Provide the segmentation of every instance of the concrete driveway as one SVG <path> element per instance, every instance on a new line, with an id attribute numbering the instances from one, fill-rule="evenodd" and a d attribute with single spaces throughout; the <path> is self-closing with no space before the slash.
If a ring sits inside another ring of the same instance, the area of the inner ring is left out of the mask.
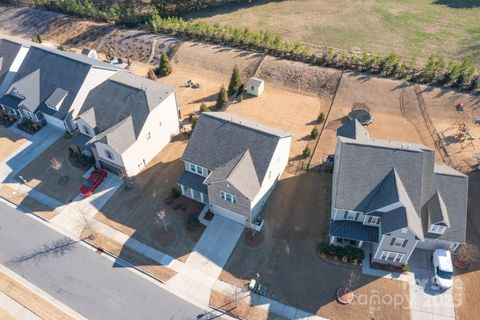
<path id="1" fill-rule="evenodd" d="M 451 319 L 455 319 L 454 302 L 451 289 L 444 291 L 435 285 L 433 281 L 434 272 L 431 260 L 432 251 L 416 249 L 413 253 L 409 260 L 409 268 L 413 275 L 409 281 L 411 320 L 441 319 L 444 320 Z"/>
<path id="2" fill-rule="evenodd" d="M 168 281 L 173 287 L 186 289 L 182 293 L 199 302 L 208 304 L 210 295 L 210 289 L 218 278 L 244 230 L 244 226 L 216 214 L 210 222 L 180 271 L 178 274 Z"/>

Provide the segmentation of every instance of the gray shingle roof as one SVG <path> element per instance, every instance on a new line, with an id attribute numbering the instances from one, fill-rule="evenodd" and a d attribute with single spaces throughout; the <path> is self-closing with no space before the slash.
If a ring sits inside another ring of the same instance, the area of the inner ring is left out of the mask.
<path id="1" fill-rule="evenodd" d="M 232 185 L 250 200 L 253 200 L 260 189 L 261 186 L 256 173 L 251 156 L 250 151 L 247 149 L 246 151 L 212 172 L 204 182 L 206 185 L 214 183 L 227 181 Z"/>
<path id="2" fill-rule="evenodd" d="M 205 178 L 196 174 L 192 173 L 188 171 L 184 171 L 180 178 L 179 179 L 178 183 L 179 183 L 184 186 L 201 192 L 205 194 L 207 194 L 208 193 L 207 186 L 203 183 Z"/>
<path id="3" fill-rule="evenodd" d="M 182 160 L 194 163 L 213 171 L 242 154 L 248 149 L 255 169 L 257 180 L 261 183 L 267 173 L 268 167 L 272 159 L 273 154 L 280 139 L 291 136 L 291 133 L 258 123 L 233 114 L 222 112 L 210 112 L 202 114 L 196 125 L 189 143 L 183 155 Z M 244 182 L 248 185 L 250 182 Z"/>
<path id="4" fill-rule="evenodd" d="M 19 98 L 8 94 L 3 96 L 0 99 L 0 104 L 1 104 L 15 110 L 18 109 L 19 104 L 23 101 Z"/>
<path id="5" fill-rule="evenodd" d="M 374 242 L 374 243 L 378 242 L 378 238 L 379 232 L 377 227 L 364 225 L 360 222 L 350 221 L 344 220 L 340 221 L 331 221 L 330 226 L 330 236 L 337 236 L 335 237 L 350 239 L 359 241 Z"/>
<path id="6" fill-rule="evenodd" d="M 41 111 L 61 119 L 65 117 L 68 112 L 92 65 L 79 60 L 69 58 L 62 54 L 41 48 L 35 47 L 31 47 L 13 80 L 11 87 L 17 89 L 26 99 L 21 103 L 29 110 L 33 112 Z M 69 92 L 57 112 L 47 107 L 44 103 L 58 87 Z"/>
<path id="7" fill-rule="evenodd" d="M 341 127 L 337 129 L 337 136 L 340 136 L 352 139 L 357 139 L 368 138 L 369 136 L 368 131 L 362 126 L 358 120 L 354 119 L 353 121 L 351 120 L 347 120 Z"/>
<path id="8" fill-rule="evenodd" d="M 6 39 L 0 39 L 0 57 L 1 61 L 0 66 L 0 84 L 2 83 L 11 66 L 17 55 L 22 45 Z"/>
<path id="9" fill-rule="evenodd" d="M 369 212 L 390 204 L 401 202 L 403 206 L 382 215 L 381 224 L 382 233 L 387 233 L 407 226 L 421 239 L 425 237 L 460 242 L 465 241 L 468 188 L 468 177 L 447 166 L 434 164 L 434 151 L 422 145 L 408 144 L 383 140 L 367 139 L 356 140 L 339 136 L 338 141 L 341 152 L 340 157 L 334 166 L 339 166 L 337 184 L 337 188 L 334 207 L 339 209 Z M 443 221 L 450 225 L 444 235 L 428 234 L 429 223 L 433 221 Z"/>
<path id="10" fill-rule="evenodd" d="M 161 104 L 162 101 L 175 91 L 174 89 L 159 83 L 127 73 L 120 72 L 115 74 L 106 81 L 91 90 L 80 109 L 78 117 L 83 120 L 99 133 L 93 141 L 99 141 L 102 139 L 107 139 L 110 146 L 116 151 L 121 154 L 136 141 L 151 111 Z"/>

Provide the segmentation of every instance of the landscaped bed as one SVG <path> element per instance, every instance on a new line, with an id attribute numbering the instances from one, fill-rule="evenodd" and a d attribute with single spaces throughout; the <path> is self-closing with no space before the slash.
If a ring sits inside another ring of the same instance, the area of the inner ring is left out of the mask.
<path id="1" fill-rule="evenodd" d="M 362 261 L 364 258 L 364 251 L 361 249 L 349 246 L 342 247 L 342 246 L 329 245 L 325 243 L 320 243 L 317 247 L 317 251 L 322 259 L 329 260 L 334 262 L 355 265 L 361 265 Z"/>

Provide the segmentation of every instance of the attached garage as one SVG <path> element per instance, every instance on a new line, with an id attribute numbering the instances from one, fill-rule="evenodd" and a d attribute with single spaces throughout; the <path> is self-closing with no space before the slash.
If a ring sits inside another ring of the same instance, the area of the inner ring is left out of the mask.
<path id="1" fill-rule="evenodd" d="M 211 209 L 214 214 L 217 214 L 234 221 L 239 223 L 243 225 L 245 225 L 248 221 L 247 217 L 242 216 L 227 209 L 211 204 Z"/>
<path id="2" fill-rule="evenodd" d="M 102 168 L 119 176 L 123 176 L 125 172 L 124 168 L 121 168 L 112 164 L 108 163 L 104 161 L 100 160 L 99 163 Z"/>

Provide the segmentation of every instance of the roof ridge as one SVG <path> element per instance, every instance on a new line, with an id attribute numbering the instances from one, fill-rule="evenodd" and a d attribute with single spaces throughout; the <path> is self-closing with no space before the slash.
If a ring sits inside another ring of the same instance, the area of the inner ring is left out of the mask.
<path id="1" fill-rule="evenodd" d="M 247 154 L 250 155 L 250 152 L 248 147 L 242 154 L 241 152 L 241 156 L 233 168 L 228 175 L 226 180 L 227 180 L 231 177 L 238 167 L 239 165 L 242 161 L 247 155 Z"/>

